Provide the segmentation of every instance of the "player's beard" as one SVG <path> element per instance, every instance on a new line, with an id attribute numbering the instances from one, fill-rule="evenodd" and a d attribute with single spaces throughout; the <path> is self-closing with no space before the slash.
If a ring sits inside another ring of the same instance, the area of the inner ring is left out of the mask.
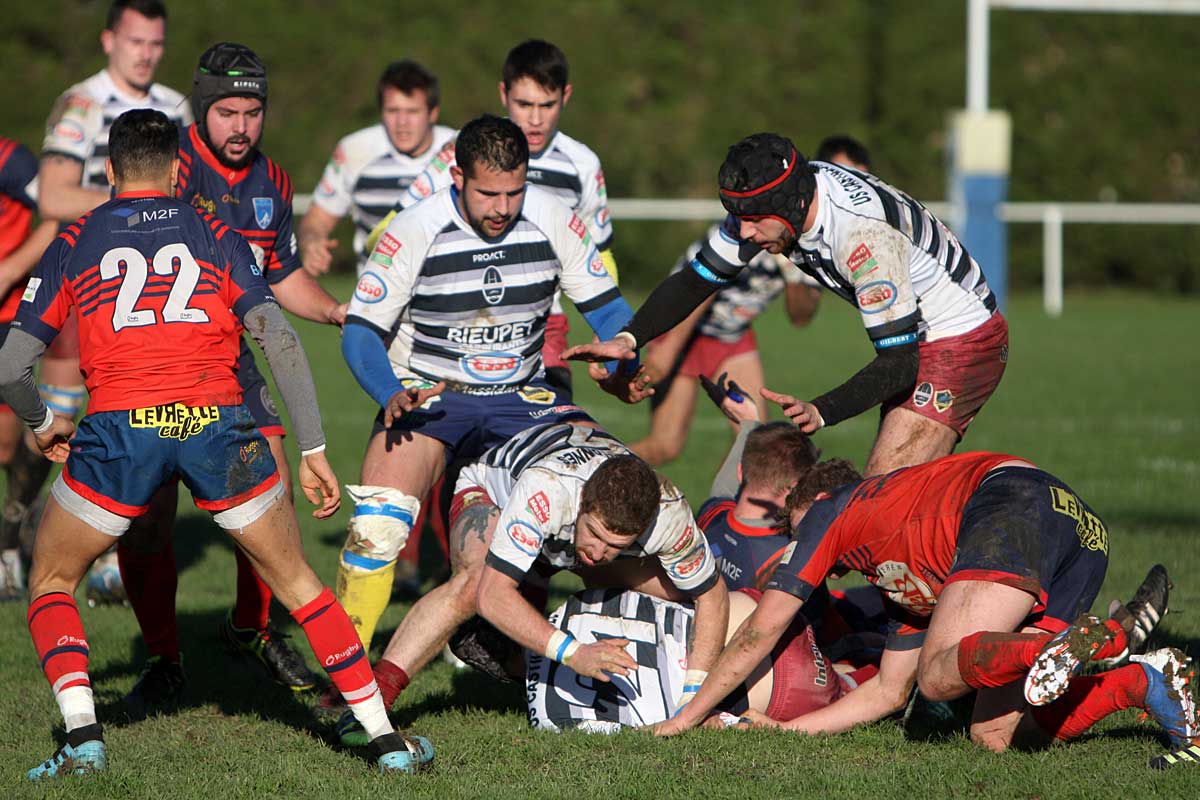
<path id="1" fill-rule="evenodd" d="M 250 164 L 257 154 L 257 144 L 252 144 L 240 158 L 232 158 L 227 155 L 224 148 L 215 148 L 209 142 L 210 150 L 224 167 L 233 170 L 240 170 Z M 226 147 L 232 142 L 241 142 L 250 143 L 249 137 L 241 136 L 230 136 L 225 143 Z"/>

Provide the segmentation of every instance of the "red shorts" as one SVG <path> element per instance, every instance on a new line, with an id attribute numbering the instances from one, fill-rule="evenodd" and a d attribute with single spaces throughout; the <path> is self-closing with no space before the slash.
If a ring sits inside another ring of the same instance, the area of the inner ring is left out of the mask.
<path id="1" fill-rule="evenodd" d="M 76 309 L 72 307 L 63 326 L 46 351 L 45 356 L 49 358 L 68 359 L 79 359 L 79 335 Z"/>
<path id="2" fill-rule="evenodd" d="M 569 320 L 565 314 L 550 314 L 547 319 L 544 335 L 544 342 L 542 353 L 543 366 L 548 369 L 558 367 L 569 367 L 568 363 L 560 356 L 568 347 Z"/>
<path id="3" fill-rule="evenodd" d="M 999 383 L 1004 373 L 1008 357 L 1008 326 L 1001 314 L 997 311 L 988 322 L 967 333 L 930 342 L 922 342 L 919 346 L 919 369 L 914 391 L 900 402 L 896 398 L 883 404 L 880 413 L 885 414 L 893 408 L 905 408 L 949 427 L 955 431 L 961 439 L 967 428 Z"/>
<path id="4" fill-rule="evenodd" d="M 811 625 L 805 625 L 803 629 L 794 633 L 791 627 L 772 653 L 773 685 L 770 702 L 765 712 L 768 717 L 781 721 L 787 721 L 827 706 L 843 695 L 843 685 L 831 662 L 817 646 Z"/>
<path id="5" fill-rule="evenodd" d="M 757 342 L 753 329 L 747 329 L 735 342 L 726 342 L 710 336 L 702 335 L 695 335 L 688 344 L 675 374 L 695 378 L 703 375 L 715 379 L 722 364 L 734 356 L 757 351 Z"/>

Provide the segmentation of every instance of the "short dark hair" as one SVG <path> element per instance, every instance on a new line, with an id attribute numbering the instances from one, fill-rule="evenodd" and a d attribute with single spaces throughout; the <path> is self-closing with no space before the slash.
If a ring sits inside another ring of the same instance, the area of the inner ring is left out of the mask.
<path id="1" fill-rule="evenodd" d="M 165 4 L 159 0 L 114 0 L 110 6 L 106 17 L 105 30 L 114 30 L 125 10 L 131 10 L 149 19 L 162 19 L 166 22 L 167 14 Z"/>
<path id="2" fill-rule="evenodd" d="M 502 71 L 502 79 L 506 89 L 510 89 L 515 82 L 522 78 L 529 78 L 543 88 L 552 91 L 565 89 L 568 83 L 568 64 L 564 52 L 553 44 L 540 39 L 532 39 L 521 43 L 510 50 L 505 60 Z"/>
<path id="3" fill-rule="evenodd" d="M 596 514 L 612 532 L 628 535 L 640 534 L 648 528 L 655 518 L 661 501 L 661 490 L 658 476 L 642 459 L 634 455 L 619 455 L 606 459 L 585 482 L 581 493 L 580 512 Z"/>
<path id="4" fill-rule="evenodd" d="M 421 64 L 409 59 L 405 59 L 388 64 L 377 82 L 377 106 L 382 109 L 384 91 L 388 88 L 394 88 L 406 95 L 411 95 L 418 90 L 424 92 L 428 109 L 437 108 L 440 102 L 440 94 L 438 78 Z"/>
<path id="5" fill-rule="evenodd" d="M 847 135 L 840 134 L 827 137 L 820 143 L 815 160 L 826 162 L 831 162 L 839 153 L 845 153 L 849 159 L 870 169 L 871 163 L 869 151 L 861 142 Z"/>
<path id="6" fill-rule="evenodd" d="M 743 483 L 748 486 L 760 487 L 774 493 L 787 492 L 799 481 L 805 472 L 817 462 L 819 451 L 810 438 L 791 422 L 775 421 L 758 427 L 748 435 L 741 462 Z"/>
<path id="7" fill-rule="evenodd" d="M 527 140 L 519 127 L 510 120 L 489 114 L 484 114 L 463 126 L 458 135 L 455 147 L 455 157 L 458 165 L 468 177 L 475 177 L 475 165 L 480 163 L 493 170 L 501 172 L 511 172 L 528 164 L 529 152 Z"/>
<path id="8" fill-rule="evenodd" d="M 169 172 L 172 161 L 178 157 L 179 141 L 178 126 L 161 112 L 151 109 L 134 109 L 117 116 L 110 129 L 108 140 L 109 154 L 115 177 L 120 181 L 155 179 Z"/>
<path id="9" fill-rule="evenodd" d="M 843 459 L 832 459 L 827 461 L 817 463 L 807 470 L 796 485 L 789 493 L 785 503 L 785 513 L 789 515 L 811 503 L 820 495 L 847 484 L 862 481 L 862 476 L 851 463 Z"/>

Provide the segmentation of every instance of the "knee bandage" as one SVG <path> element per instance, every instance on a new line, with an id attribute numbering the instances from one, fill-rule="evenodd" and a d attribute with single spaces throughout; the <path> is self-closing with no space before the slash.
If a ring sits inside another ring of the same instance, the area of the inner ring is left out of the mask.
<path id="1" fill-rule="evenodd" d="M 87 395 L 85 386 L 81 385 L 68 386 L 40 383 L 37 386 L 39 393 L 46 404 L 55 414 L 73 419 L 85 405 Z"/>
<path id="2" fill-rule="evenodd" d="M 372 572 L 386 567 L 393 563 L 406 543 L 419 512 L 420 500 L 396 489 L 387 487 L 347 485 L 347 491 L 355 503 L 354 513 L 349 523 L 347 541 L 341 555 L 341 562 L 346 569 L 356 572 Z"/>

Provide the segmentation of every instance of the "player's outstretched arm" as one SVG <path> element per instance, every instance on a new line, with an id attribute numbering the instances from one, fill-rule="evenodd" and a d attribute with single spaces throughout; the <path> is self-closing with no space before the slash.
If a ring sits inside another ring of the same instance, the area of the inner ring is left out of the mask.
<path id="1" fill-rule="evenodd" d="M 327 460 L 323 449 L 302 456 L 300 464 L 299 475 L 300 486 L 310 503 L 319 507 L 313 511 L 314 518 L 323 519 L 333 516 L 339 508 L 341 497 L 339 481 Z"/>
<path id="2" fill-rule="evenodd" d="M 607 682 L 610 674 L 626 675 L 637 668 L 637 663 L 625 650 L 630 641 L 623 639 L 611 639 L 583 645 L 553 626 L 519 594 L 517 581 L 489 565 L 485 565 L 480 580 L 477 596 L 477 609 L 479 614 L 516 642 L 532 652 L 541 652 L 550 658 L 566 665 L 580 675 Z"/>
<path id="3" fill-rule="evenodd" d="M 698 725 L 731 692 L 738 687 L 769 654 L 802 606 L 800 598 L 778 590 L 767 590 L 755 610 L 742 624 L 707 675 L 694 699 L 682 708 L 675 717 L 655 726 L 654 734 L 664 736 L 675 735 Z"/>
<path id="4" fill-rule="evenodd" d="M 329 272 L 333 261 L 333 255 L 339 243 L 330 237 L 340 218 L 313 202 L 300 224 L 297 234 L 303 268 L 309 275 L 315 278 Z"/>
<path id="5" fill-rule="evenodd" d="M 271 287 L 281 306 L 297 316 L 317 323 L 341 325 L 345 319 L 347 306 L 332 296 L 304 269 L 295 270 Z"/>
<path id="6" fill-rule="evenodd" d="M 19 329 L 10 329 L 0 350 L 0 400 L 10 406 L 16 415 L 32 429 L 40 449 L 47 458 L 58 463 L 65 462 L 69 454 L 68 441 L 75 431 L 73 422 L 53 414 L 40 397 L 33 377 L 33 366 L 47 347 L 41 340 Z"/>
<path id="7" fill-rule="evenodd" d="M 718 579 L 711 588 L 694 598 L 695 611 L 694 622 L 688 648 L 687 670 L 689 674 L 696 673 L 703 681 L 703 675 L 712 668 L 720 654 L 726 637 L 729 620 L 729 599 L 728 590 L 723 580 Z M 685 686 L 685 695 L 690 693 Z"/>

